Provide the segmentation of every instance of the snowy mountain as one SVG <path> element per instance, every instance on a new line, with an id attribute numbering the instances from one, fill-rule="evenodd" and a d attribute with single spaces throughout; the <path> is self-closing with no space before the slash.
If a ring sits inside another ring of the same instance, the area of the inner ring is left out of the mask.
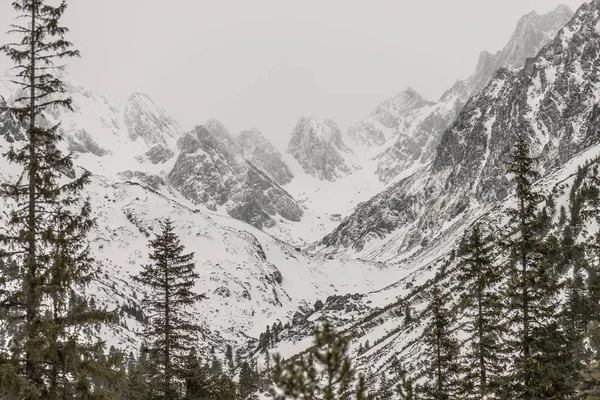
<path id="1" fill-rule="evenodd" d="M 418 376 L 423 333 L 427 317 L 424 312 L 427 300 L 424 291 L 436 281 L 451 294 L 448 306 L 454 311 L 460 340 L 468 342 L 469 335 L 461 330 L 461 288 L 457 287 L 455 250 L 465 230 L 477 221 L 489 233 L 494 233 L 506 223 L 505 209 L 516 204 L 513 190 L 506 174 L 505 162 L 517 135 L 523 133 L 531 138 L 545 176 L 535 186 L 551 199 L 539 206 L 546 206 L 550 222 L 549 234 L 557 234 L 566 228 L 558 210 L 566 210 L 567 215 L 585 215 L 586 206 L 597 211 L 597 196 L 587 195 L 597 188 L 600 154 L 600 123 L 597 110 L 600 97 L 600 84 L 596 73 L 600 59 L 600 1 L 596 0 L 581 7 L 571 21 L 532 59 L 520 70 L 500 69 L 488 85 L 465 106 L 454 123 L 445 131 L 432 163 L 364 204 L 334 232 L 323 240 L 320 250 L 324 253 L 388 261 L 395 267 L 405 271 L 404 277 L 378 290 L 350 299 L 331 298 L 322 308 L 280 334 L 280 341 L 273 351 L 289 356 L 306 350 L 314 323 L 325 320 L 331 321 L 350 338 L 352 358 L 367 375 L 378 379 L 384 374 L 394 379 L 394 363 L 399 360 L 412 376 Z M 590 218 L 570 227 L 578 241 L 588 240 L 598 231 L 597 218 Z"/>
<path id="2" fill-rule="evenodd" d="M 388 107 L 389 103 L 395 104 L 394 97 L 384 102 L 367 118 L 351 127 L 348 132 L 350 136 L 363 135 L 379 136 L 386 135 L 396 141 L 382 151 L 376 158 L 378 164 L 376 173 L 381 181 L 390 182 L 396 178 L 399 173 L 413 166 L 430 162 L 433 158 L 443 132 L 454 120 L 458 113 L 469 99 L 480 91 L 491 79 L 496 70 L 500 68 L 514 69 L 523 66 L 528 58 L 535 56 L 573 16 L 573 12 L 566 6 L 561 6 L 549 13 L 541 16 L 533 12 L 520 19 L 515 30 L 506 46 L 493 55 L 485 51 L 481 53 L 475 73 L 465 80 L 458 82 L 442 96 L 437 103 L 427 102 L 411 89 L 395 97 L 412 97 L 420 100 L 415 104 L 408 103 L 395 107 Z M 392 129 L 392 133 L 383 133 Z"/>
<path id="3" fill-rule="evenodd" d="M 154 120 L 145 106 L 141 113 L 129 112 L 132 120 L 145 123 L 144 137 L 132 137 L 122 120 L 119 107 L 111 105 L 107 99 L 92 92 L 79 90 L 72 93 L 81 100 L 75 113 L 57 113 L 47 117 L 64 119 L 66 127 L 74 127 L 79 121 L 89 135 L 105 152 L 96 155 L 84 148 L 78 153 L 76 162 L 93 173 L 92 181 L 84 194 L 90 197 L 96 224 L 89 237 L 96 268 L 95 277 L 85 294 L 99 307 L 116 311 L 119 317 L 116 325 L 98 326 L 96 330 L 86 333 L 106 339 L 108 345 L 127 350 L 138 350 L 144 315 L 139 306 L 143 290 L 132 278 L 148 260 L 148 241 L 157 230 L 159 220 L 170 217 L 187 250 L 194 252 L 197 269 L 201 277 L 195 289 L 208 296 L 193 312 L 202 328 L 201 353 L 209 361 L 212 357 L 210 349 L 214 346 L 217 355 L 223 355 L 227 344 L 246 352 L 268 323 L 292 320 L 299 310 L 312 310 L 317 300 L 333 295 L 368 291 L 384 285 L 392 272 L 384 264 L 352 260 L 331 259 L 309 254 L 250 225 L 218 212 L 213 212 L 187 199 L 170 185 L 177 172 L 204 164 L 204 157 L 214 157 L 212 168 L 240 168 L 246 180 L 258 174 L 257 184 L 282 190 L 264 174 L 243 159 L 236 144 L 217 121 L 211 121 L 180 138 L 175 149 L 177 156 L 162 164 L 155 164 L 139 155 L 156 144 L 168 146 L 178 130 L 167 129 L 176 125 Z M 7 113 L 0 115 L 0 153 L 4 153 L 12 146 L 20 146 L 24 137 L 23 130 Z M 19 179 L 20 169 L 2 157 L 0 161 L 0 181 L 13 181 Z M 0 222 L 5 221 L 12 205 L 2 199 L 0 205 Z M 138 149 L 127 158 L 118 146 L 108 147 L 110 139 L 116 144 Z M 95 113 L 78 115 L 79 110 L 95 106 Z M 72 147 L 72 142 L 64 141 L 65 151 Z M 273 195 L 276 199 L 284 196 L 283 191 Z M 102 129 L 91 129 L 109 121 Z M 148 98 L 142 97 L 142 104 L 148 105 Z M 77 166 L 75 173 L 82 173 L 82 168 Z M 268 200 L 258 199 L 264 207 Z M 100 112 L 111 110 L 108 117 Z M 74 132 L 66 130 L 68 138 Z M 199 188 L 206 181 L 198 181 Z M 193 180 L 197 175 L 187 174 Z M 209 168 L 207 173 L 216 173 Z"/>
<path id="4" fill-rule="evenodd" d="M 324 251 L 350 253 L 373 259 L 388 259 L 424 249 L 447 231 L 463 225 L 481 211 L 492 207 L 507 195 L 510 186 L 505 173 L 505 162 L 517 135 L 523 133 L 530 136 L 546 169 L 561 165 L 575 155 L 598 141 L 598 118 L 597 105 L 600 94 L 600 86 L 595 72 L 599 65 L 600 36 L 596 28 L 600 3 L 596 1 L 581 7 L 573 19 L 559 31 L 557 36 L 520 70 L 500 69 L 483 91 L 469 101 L 450 128 L 443 133 L 432 163 L 363 204 L 333 232 L 321 241 Z"/>
<path id="5" fill-rule="evenodd" d="M 174 156 L 173 147 L 173 142 L 179 139 L 184 134 L 183 130 L 176 121 L 171 118 L 165 111 L 155 106 L 151 99 L 146 95 L 138 93 L 134 93 L 130 97 L 125 106 L 124 111 L 124 122 L 130 137 L 133 141 L 143 140 L 150 149 L 146 154 L 149 160 L 155 164 L 166 161 Z"/>
<path id="6" fill-rule="evenodd" d="M 343 141 L 341 130 L 333 121 L 328 119 L 323 121 L 312 118 L 301 117 L 292 133 L 287 152 L 294 157 L 306 173 L 322 180 L 333 181 L 351 173 L 355 167 L 347 161 L 347 156 L 353 152 Z"/>
<path id="7" fill-rule="evenodd" d="M 272 227 L 276 224 L 274 218 L 278 216 L 291 221 L 299 221 L 303 215 L 303 209 L 293 198 L 263 171 L 244 159 L 242 150 L 223 126 L 214 121 L 210 121 L 206 126 L 198 126 L 191 132 L 187 134 L 178 142 L 179 154 L 172 169 L 167 176 L 168 182 L 185 197 L 197 204 L 204 204 L 210 209 L 215 210 L 219 207 L 224 207 L 231 216 L 259 227 Z"/>
<path id="8" fill-rule="evenodd" d="M 261 132 L 256 129 L 251 129 L 240 132 L 236 138 L 236 141 L 240 147 L 243 155 L 245 159 L 266 173 L 275 181 L 280 185 L 284 185 L 290 182 L 294 177 L 289 167 L 283 160 L 280 152 L 263 136 Z"/>
<path id="9" fill-rule="evenodd" d="M 133 94 L 124 106 L 92 91 L 64 73 L 62 77 L 74 102 L 74 113 L 55 112 L 47 116 L 49 122 L 62 122 L 66 150 L 75 152 L 78 166 L 95 174 L 88 189 L 97 223 L 90 238 L 97 263 L 96 276 L 88 292 L 98 306 L 119 310 L 119 324 L 93 332 L 119 348 L 134 349 L 139 345 L 141 288 L 131 279 L 147 261 L 147 243 L 162 218 L 170 217 L 188 251 L 193 251 L 201 278 L 195 289 L 209 296 L 194 311 L 202 330 L 202 353 L 208 360 L 212 345 L 221 356 L 227 343 L 242 350 L 245 358 L 253 356 L 259 334 L 275 321 L 290 322 L 275 349 L 287 358 L 309 347 L 311 327 L 318 321 L 327 318 L 351 337 L 353 357 L 363 369 L 369 365 L 376 371 L 388 369 L 396 355 L 410 363 L 415 356 L 423 326 L 402 324 L 407 304 L 418 314 L 423 308 L 422 290 L 434 279 L 445 279 L 452 286 L 453 250 L 465 229 L 480 217 L 495 227 L 499 211 L 511 202 L 511 187 L 503 165 L 517 134 L 530 135 L 547 174 L 541 184 L 547 192 L 563 184 L 562 203 L 577 168 L 600 155 L 600 82 L 596 72 L 600 66 L 600 0 L 580 8 L 570 22 L 571 12 L 564 6 L 545 16 L 531 14 L 522 18 L 508 45 L 496 55 L 482 55 L 476 73 L 444 94 L 439 103 L 427 101 L 411 88 L 389 99 L 343 134 L 334 122 L 302 117 L 293 132 L 287 154 L 281 154 L 256 130 L 244 131 L 234 138 L 220 122 L 212 119 L 188 132 L 145 95 Z M 7 113 L 0 114 L 0 154 L 24 139 L 23 131 Z M 19 171 L 0 157 L 0 180 L 17 179 Z M 14 97 L 6 82 L 0 80 L 0 106 Z M 310 253 L 298 247 L 322 238 Z M 373 345 L 368 351 L 357 352 L 366 339 Z M 1 204 L 0 220 L 6 218 L 7 207 Z"/>
<path id="10" fill-rule="evenodd" d="M 320 309 L 310 313 L 279 334 L 279 342 L 271 351 L 288 357 L 305 351 L 310 344 L 310 337 L 316 323 L 327 320 L 335 324 L 351 341 L 350 349 L 351 357 L 361 370 L 374 379 L 372 384 L 378 384 L 382 373 L 394 380 L 394 369 L 398 360 L 412 377 L 418 377 L 421 370 L 419 356 L 422 352 L 422 337 L 429 317 L 425 311 L 428 299 L 424 292 L 437 282 L 450 295 L 448 306 L 456 317 L 456 325 L 462 347 L 467 345 L 470 335 L 462 329 L 463 320 L 460 294 L 465 290 L 458 285 L 457 274 L 459 259 L 456 255 L 459 243 L 465 228 L 476 223 L 489 234 L 495 235 L 507 221 L 505 209 L 516 206 L 514 191 L 510 190 L 508 196 L 487 212 L 480 213 L 458 230 L 445 233 L 441 239 L 430 245 L 428 250 L 410 255 L 398 262 L 392 263 L 392 269 L 397 268 L 404 271 L 404 276 L 380 289 L 352 297 L 331 296 Z M 590 239 L 598 232 L 599 226 L 596 218 L 591 218 L 575 227 L 569 226 L 572 222 L 561 220 L 561 208 L 569 215 L 576 209 L 583 215 L 588 210 L 597 210 L 597 198 L 588 194 L 598 187 L 600 164 L 600 144 L 596 144 L 579 153 L 547 174 L 536 186 L 540 192 L 552 198 L 552 202 L 544 202 L 539 206 L 547 209 L 550 229 L 548 234 L 558 238 L 563 229 L 574 229 L 574 236 L 580 242 Z"/>
<path id="11" fill-rule="evenodd" d="M 483 51 L 474 74 L 470 77 L 455 84 L 436 102 L 426 100 L 414 90 L 409 88 L 386 100 L 376 107 L 370 115 L 349 127 L 347 132 L 336 135 L 333 144 L 323 139 L 328 131 L 326 122 L 304 118 L 300 120 L 292 135 L 291 146 L 294 157 L 286 161 L 296 177 L 286 187 L 289 193 L 309 208 L 330 214 L 350 215 L 358 204 L 365 202 L 391 185 L 425 168 L 433 161 L 444 131 L 451 125 L 464 105 L 491 80 L 496 70 L 501 67 L 516 68 L 525 64 L 527 57 L 534 57 L 541 48 L 554 38 L 559 29 L 569 21 L 573 13 L 568 7 L 562 6 L 545 15 L 531 13 L 521 18 L 507 45 L 494 55 Z"/>

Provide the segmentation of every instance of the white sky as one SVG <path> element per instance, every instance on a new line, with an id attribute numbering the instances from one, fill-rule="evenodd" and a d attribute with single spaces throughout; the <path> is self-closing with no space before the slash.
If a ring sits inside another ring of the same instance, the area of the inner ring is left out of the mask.
<path id="1" fill-rule="evenodd" d="M 250 127 L 257 127 L 279 147 L 286 146 L 292 130 L 300 116 L 331 118 L 343 128 L 367 115 L 379 102 L 409 86 L 434 101 L 458 79 L 468 77 L 473 71 L 481 50 L 495 52 L 507 42 L 520 16 L 534 10 L 540 13 L 548 12 L 560 4 L 566 4 L 575 10 L 585 0 L 182 0 L 71 0 L 63 23 L 72 30 L 68 37 L 82 52 L 82 59 L 70 62 L 69 72 L 89 87 L 124 102 L 133 91 L 143 92 L 168 111 L 187 129 L 212 117 L 221 120 L 233 134 Z M 8 0 L 0 0 L 0 31 L 6 30 L 14 15 Z M 0 71 L 8 67 L 8 60 L 0 56 Z"/>

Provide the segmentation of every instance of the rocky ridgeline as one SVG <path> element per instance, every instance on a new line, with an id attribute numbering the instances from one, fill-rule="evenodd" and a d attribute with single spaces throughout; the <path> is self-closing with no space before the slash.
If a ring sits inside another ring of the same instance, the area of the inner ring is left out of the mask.
<path id="1" fill-rule="evenodd" d="M 281 185 L 284 185 L 291 182 L 294 176 L 288 165 L 282 159 L 281 153 L 263 136 L 261 132 L 256 129 L 241 131 L 235 139 L 240 148 L 245 159 L 266 173 L 276 182 Z"/>
<path id="2" fill-rule="evenodd" d="M 333 121 L 328 119 L 323 121 L 313 118 L 301 117 L 292 133 L 287 152 L 296 159 L 306 173 L 322 180 L 334 181 L 351 173 L 356 168 L 348 160 L 348 156 L 352 154 L 352 150 L 344 142 L 340 128 Z"/>
<path id="3" fill-rule="evenodd" d="M 179 154 L 173 168 L 168 175 L 167 181 L 185 197 L 196 203 L 204 204 L 210 209 L 215 210 L 219 207 L 224 207 L 231 216 L 260 228 L 273 226 L 277 216 L 293 221 L 299 221 L 303 214 L 303 209 L 282 187 L 265 172 L 244 158 L 243 150 L 222 124 L 212 120 L 204 126 L 199 126 L 186 135 L 178 142 Z"/>
<path id="4" fill-rule="evenodd" d="M 600 96 L 600 84 L 595 70 L 600 66 L 600 35 L 596 28 L 600 6 L 600 0 L 581 7 L 571 21 L 559 31 L 558 35 L 520 70 L 499 69 L 486 87 L 468 102 L 452 125 L 443 133 L 432 164 L 394 185 L 369 201 L 364 203 L 333 232 L 322 240 L 321 245 L 330 251 L 361 251 L 370 240 L 378 240 L 381 247 L 393 240 L 395 254 L 424 247 L 442 233 L 445 223 L 459 224 L 475 214 L 493 206 L 507 195 L 510 186 L 506 174 L 505 162 L 517 135 L 525 134 L 530 137 L 546 169 L 560 165 L 578 153 L 599 141 L 597 101 Z"/>

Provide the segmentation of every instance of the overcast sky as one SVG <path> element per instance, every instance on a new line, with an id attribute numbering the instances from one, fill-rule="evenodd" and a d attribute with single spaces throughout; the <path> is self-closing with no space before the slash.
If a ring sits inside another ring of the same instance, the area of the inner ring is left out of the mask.
<path id="1" fill-rule="evenodd" d="M 133 91 L 143 92 L 168 111 L 187 129 L 210 118 L 220 119 L 232 133 L 255 126 L 280 147 L 285 146 L 299 116 L 331 118 L 343 128 L 367 115 L 379 102 L 409 86 L 434 101 L 458 79 L 465 78 L 473 72 L 481 50 L 495 52 L 507 42 L 520 16 L 533 10 L 543 14 L 564 3 L 575 10 L 585 0 L 218 0 L 71 0 L 63 23 L 71 29 L 69 37 L 81 51 L 83 59 L 70 62 L 69 72 L 89 87 L 124 102 Z M 8 0 L 0 0 L 0 30 L 5 30 L 14 15 Z M 7 60 L 0 56 L 0 70 L 9 67 Z"/>

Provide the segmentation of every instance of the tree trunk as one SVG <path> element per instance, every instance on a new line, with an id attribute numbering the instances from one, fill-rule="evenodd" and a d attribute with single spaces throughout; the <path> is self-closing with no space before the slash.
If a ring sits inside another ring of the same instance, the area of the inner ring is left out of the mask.
<path id="1" fill-rule="evenodd" d="M 36 46 L 37 40 L 35 32 L 36 28 L 37 8 L 37 4 L 33 1 L 31 12 L 31 25 L 30 64 L 31 68 L 29 77 L 30 83 L 30 118 L 28 131 L 29 135 L 28 139 L 30 147 L 29 152 L 29 165 L 28 184 L 29 188 L 28 209 L 28 221 L 27 244 L 28 248 L 26 266 L 27 271 L 25 277 L 24 287 L 26 294 L 26 329 L 25 358 L 26 378 L 31 384 L 36 378 L 37 372 L 32 353 L 33 352 L 32 343 L 37 334 L 35 325 L 37 313 L 37 268 L 36 239 L 36 184 L 37 166 L 35 149 L 36 141 L 35 116 L 36 118 L 35 105 L 35 66 Z"/>
<path id="2" fill-rule="evenodd" d="M 166 259 L 166 255 L 167 249 L 165 249 L 164 271 L 165 303 L 165 399 L 168 400 L 171 398 L 170 390 L 171 382 L 170 359 L 170 309 L 169 286 L 170 285 L 168 271 L 168 263 Z"/>
<path id="3" fill-rule="evenodd" d="M 484 284 L 480 278 L 478 290 L 478 321 L 479 351 L 480 385 L 480 390 L 481 398 L 483 399 L 487 392 L 487 381 L 485 361 L 483 345 L 483 339 L 484 335 L 483 328 L 484 323 L 483 322 L 483 290 Z"/>
<path id="4" fill-rule="evenodd" d="M 524 198 L 520 200 L 521 227 L 521 259 L 522 269 L 521 273 L 522 283 L 522 302 L 523 324 L 523 341 L 522 345 L 523 349 L 523 363 L 524 371 L 523 382 L 525 391 L 524 396 L 524 400 L 529 399 L 530 375 L 530 369 L 529 360 L 530 356 L 529 339 L 529 308 L 528 285 L 529 285 L 527 265 L 528 256 L 526 246 L 527 231 Z"/>

